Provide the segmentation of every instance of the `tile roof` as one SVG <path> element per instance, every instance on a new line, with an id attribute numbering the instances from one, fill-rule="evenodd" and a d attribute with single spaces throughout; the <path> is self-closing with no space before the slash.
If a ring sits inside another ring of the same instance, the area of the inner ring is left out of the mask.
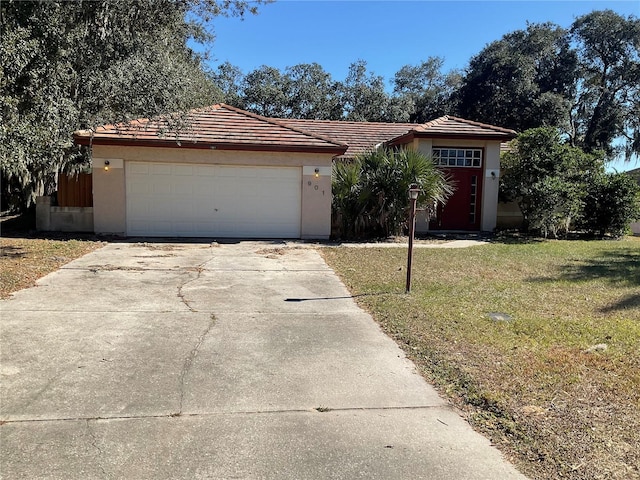
<path id="1" fill-rule="evenodd" d="M 397 144 L 406 143 L 414 137 L 479 138 L 507 141 L 518 135 L 515 131 L 495 126 L 467 120 L 452 116 L 443 116 L 424 124 L 406 123 L 350 122 L 345 121 L 282 119 L 282 123 L 329 138 L 349 146 L 348 150 L 342 156 L 351 157 L 370 149 L 381 143 Z"/>
<path id="2" fill-rule="evenodd" d="M 78 144 L 113 144 L 224 149 L 321 152 L 332 153 L 336 156 L 351 157 L 384 143 L 395 145 L 409 142 L 416 137 L 474 138 L 507 141 L 516 136 L 516 131 L 450 116 L 444 116 L 423 124 L 363 122 L 266 118 L 225 104 L 218 104 L 210 107 L 189 111 L 183 119 L 177 116 L 172 121 L 184 127 L 176 132 L 167 117 L 157 120 L 141 119 L 124 124 L 103 126 L 91 131 L 87 130 L 75 132 L 74 137 Z"/>
<path id="3" fill-rule="evenodd" d="M 364 152 L 380 144 L 407 133 L 416 126 L 416 124 L 406 123 L 351 122 L 347 121 L 315 120 L 289 119 L 282 119 L 281 123 L 332 139 L 340 143 L 348 145 L 348 149 L 342 156 L 350 157 Z"/>
<path id="4" fill-rule="evenodd" d="M 114 144 L 200 148 L 290 151 L 326 151 L 336 154 L 344 152 L 347 146 L 328 138 L 287 125 L 275 119 L 270 119 L 223 104 L 219 104 L 209 107 L 190 111 L 182 119 L 178 116 L 172 119 L 166 117 L 156 120 L 142 119 L 123 124 L 102 126 L 93 131 L 87 130 L 74 132 L 76 142 L 82 144 Z M 172 122 L 183 127 L 177 131 L 171 132 Z"/>
<path id="5" fill-rule="evenodd" d="M 518 133 L 513 130 L 451 116 L 447 115 L 420 125 L 415 129 L 416 133 L 422 134 L 426 133 L 433 136 L 463 136 L 486 137 L 501 137 L 506 140 L 514 137 Z"/>

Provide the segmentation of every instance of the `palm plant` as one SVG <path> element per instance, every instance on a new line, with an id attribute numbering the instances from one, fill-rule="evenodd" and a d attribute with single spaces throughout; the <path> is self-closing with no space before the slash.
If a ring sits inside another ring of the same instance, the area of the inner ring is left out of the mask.
<path id="1" fill-rule="evenodd" d="M 336 162 L 333 167 L 332 184 L 332 215 L 334 222 L 338 223 L 340 232 L 344 235 L 348 232 L 353 235 L 359 229 L 358 220 L 361 216 L 359 199 L 361 187 L 360 174 L 360 165 L 358 161 L 351 162 Z"/>
<path id="2" fill-rule="evenodd" d="M 439 203 L 444 204 L 453 191 L 452 184 L 427 156 L 413 149 L 392 150 L 384 148 L 370 151 L 358 156 L 352 163 L 336 163 L 334 167 L 333 186 L 333 210 L 334 218 L 338 219 L 342 237 L 363 237 L 386 236 L 403 233 L 407 226 L 406 222 L 409 203 L 407 193 L 410 185 L 417 184 L 421 191 L 417 206 L 431 208 Z"/>

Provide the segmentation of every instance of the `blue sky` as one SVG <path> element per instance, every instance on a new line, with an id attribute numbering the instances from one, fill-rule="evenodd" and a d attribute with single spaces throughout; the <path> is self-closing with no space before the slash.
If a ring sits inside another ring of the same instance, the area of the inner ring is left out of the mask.
<path id="1" fill-rule="evenodd" d="M 261 7 L 259 15 L 244 18 L 216 18 L 214 24 L 216 39 L 211 52 L 210 68 L 214 68 L 225 60 L 239 67 L 245 74 L 264 64 L 282 69 L 301 63 L 318 63 L 337 80 L 344 80 L 350 64 L 359 59 L 366 60 L 369 70 L 384 77 L 387 84 L 401 67 L 408 64 L 415 65 L 430 56 L 439 56 L 445 59 L 444 70 L 464 69 L 471 57 L 480 52 L 485 45 L 514 30 L 526 28 L 527 23 L 552 22 L 568 28 L 575 18 L 594 10 L 609 8 L 621 14 L 640 16 L 640 1 L 456 1 L 374 1 L 370 0 L 334 1 L 281 0 Z M 620 165 L 624 169 L 635 168 L 637 163 Z"/>

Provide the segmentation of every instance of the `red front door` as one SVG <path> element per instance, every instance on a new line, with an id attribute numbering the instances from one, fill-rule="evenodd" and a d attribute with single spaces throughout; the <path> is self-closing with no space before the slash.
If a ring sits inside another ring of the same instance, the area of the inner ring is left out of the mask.
<path id="1" fill-rule="evenodd" d="M 455 168 L 442 168 L 453 181 L 455 186 L 455 191 L 444 206 L 439 206 L 436 217 L 430 221 L 430 230 L 449 230 L 480 231 L 482 188 L 482 168 L 453 167 Z"/>

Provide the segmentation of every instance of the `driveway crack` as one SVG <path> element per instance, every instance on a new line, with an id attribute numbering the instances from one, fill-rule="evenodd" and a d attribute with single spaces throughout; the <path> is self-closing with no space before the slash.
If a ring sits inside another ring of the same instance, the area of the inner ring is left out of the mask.
<path id="1" fill-rule="evenodd" d="M 189 284 L 193 282 L 198 281 L 201 277 L 202 273 L 205 269 L 206 264 L 213 260 L 214 256 L 194 267 L 189 267 L 184 270 L 189 272 L 192 271 L 198 272 L 195 278 L 190 278 L 181 283 L 177 288 L 177 295 L 185 306 L 192 312 L 197 312 L 198 310 L 194 308 L 184 294 L 183 289 Z"/>
<path id="2" fill-rule="evenodd" d="M 194 360 L 205 338 L 209 333 L 215 324 L 215 317 L 212 313 L 210 316 L 208 325 L 199 337 L 198 337 L 195 345 L 189 353 L 184 361 L 180 376 L 179 389 L 180 396 L 179 411 L 171 416 L 182 416 L 185 390 L 185 383 L 191 369 Z"/>
<path id="3" fill-rule="evenodd" d="M 177 287 L 177 295 L 185 306 L 192 312 L 197 312 L 197 310 L 192 306 L 190 302 L 185 296 L 183 290 L 189 283 L 199 280 L 204 269 L 204 263 L 197 266 L 192 269 L 187 269 L 190 271 L 194 270 L 198 273 L 195 278 L 191 278 L 186 280 Z"/>
<path id="4" fill-rule="evenodd" d="M 446 412 L 457 412 L 452 406 L 447 404 L 428 405 L 391 406 L 380 406 L 360 407 L 356 406 L 334 407 L 309 407 L 269 409 L 257 409 L 222 411 L 214 411 L 191 413 L 172 413 L 117 415 L 93 417 L 75 417 L 32 419 L 0 420 L 0 425 L 38 423 L 63 422 L 83 422 L 98 421 L 163 419 L 179 417 L 202 417 L 248 415 L 268 415 L 298 413 L 303 414 L 341 412 L 372 412 L 426 410 L 438 410 Z M 97 441 L 87 425 L 88 435 L 92 438 L 91 445 L 102 454 L 101 450 L 97 445 Z M 436 418 L 438 422 L 447 425 L 443 420 Z"/>
<path id="5" fill-rule="evenodd" d="M 90 421 L 94 419 L 85 419 L 86 431 L 87 435 L 89 438 L 89 442 L 90 446 L 94 448 L 98 453 L 97 465 L 101 472 L 104 478 L 112 478 L 110 474 L 104 468 L 102 460 L 103 456 L 103 452 L 101 448 L 97 445 L 97 438 L 93 430 L 90 425 Z"/>

